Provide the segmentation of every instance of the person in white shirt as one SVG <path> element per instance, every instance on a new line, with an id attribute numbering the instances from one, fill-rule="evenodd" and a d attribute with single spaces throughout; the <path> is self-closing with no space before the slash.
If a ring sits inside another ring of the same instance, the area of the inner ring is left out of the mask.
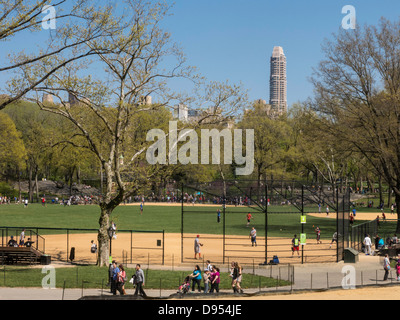
<path id="1" fill-rule="evenodd" d="M 372 242 L 368 234 L 367 234 L 363 242 L 363 243 L 365 247 L 365 254 L 367 255 L 371 255 L 371 250 Z"/>

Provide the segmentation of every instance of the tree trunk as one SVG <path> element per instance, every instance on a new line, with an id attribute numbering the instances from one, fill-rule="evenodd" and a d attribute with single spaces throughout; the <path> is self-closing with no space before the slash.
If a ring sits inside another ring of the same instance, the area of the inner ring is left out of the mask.
<path id="1" fill-rule="evenodd" d="M 398 219 L 397 221 L 396 234 L 400 234 L 400 194 L 397 192 L 395 192 L 395 200 L 396 204 L 397 218 Z"/>
<path id="2" fill-rule="evenodd" d="M 28 169 L 28 198 L 30 203 L 32 203 L 33 199 L 32 184 L 32 168 L 29 164 Z"/>
<path id="3" fill-rule="evenodd" d="M 380 175 L 378 179 L 379 185 L 379 193 L 380 205 L 382 205 L 382 203 L 384 207 L 383 190 L 382 182 L 382 178 Z"/>
<path id="4" fill-rule="evenodd" d="M 36 201 L 39 202 L 39 193 L 38 178 L 38 171 L 36 168 L 35 177 L 35 181 L 36 197 Z"/>
<path id="5" fill-rule="evenodd" d="M 110 248 L 110 239 L 108 233 L 108 229 L 110 225 L 110 217 L 112 210 L 103 205 L 100 205 L 101 212 L 99 221 L 98 242 L 98 259 L 97 263 L 100 267 L 109 265 Z"/>

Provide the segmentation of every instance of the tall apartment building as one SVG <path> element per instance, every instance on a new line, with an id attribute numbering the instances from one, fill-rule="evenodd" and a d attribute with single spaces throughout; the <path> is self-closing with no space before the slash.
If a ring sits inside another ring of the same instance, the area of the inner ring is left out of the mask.
<path id="1" fill-rule="evenodd" d="M 278 114 L 282 114 L 287 112 L 287 88 L 286 65 L 286 57 L 282 47 L 277 46 L 274 47 L 270 62 L 270 99 L 269 103 L 271 106 L 271 111 Z"/>

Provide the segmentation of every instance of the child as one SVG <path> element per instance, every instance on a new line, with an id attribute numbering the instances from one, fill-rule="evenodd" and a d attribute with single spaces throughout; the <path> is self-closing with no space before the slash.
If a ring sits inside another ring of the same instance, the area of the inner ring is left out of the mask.
<path id="1" fill-rule="evenodd" d="M 400 259 L 398 260 L 397 261 L 396 268 L 397 280 L 400 281 Z"/>
<path id="2" fill-rule="evenodd" d="M 178 293 L 184 294 L 188 292 L 189 292 L 190 284 L 190 278 L 188 275 L 184 280 L 183 284 L 180 287 L 179 285 L 179 289 Z"/>
<path id="3" fill-rule="evenodd" d="M 210 271 L 207 269 L 206 269 L 203 275 L 204 285 L 204 293 L 208 293 L 209 291 L 210 274 Z"/>

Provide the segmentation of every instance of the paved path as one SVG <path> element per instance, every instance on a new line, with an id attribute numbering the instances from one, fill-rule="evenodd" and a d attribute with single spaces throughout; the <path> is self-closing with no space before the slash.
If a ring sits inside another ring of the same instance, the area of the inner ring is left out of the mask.
<path id="1" fill-rule="evenodd" d="M 395 279 L 394 269 L 388 281 L 383 281 L 383 277 L 384 273 L 382 265 L 382 257 L 368 256 L 360 254 L 358 263 L 354 264 L 335 263 L 296 265 L 261 266 L 254 269 L 255 275 L 271 276 L 276 279 L 289 280 L 293 279 L 292 273 L 294 270 L 294 283 L 288 287 L 256 288 L 244 290 L 246 295 L 274 294 L 291 292 L 293 293 L 311 290 L 337 289 L 342 287 L 343 279 L 349 277 L 344 273 L 348 267 L 353 277 L 353 282 L 348 281 L 344 284 L 355 284 L 356 287 L 370 285 L 384 285 L 400 283 Z M 110 289 L 66 289 L 64 292 L 62 289 L 24 288 L 0 288 L 0 300 L 75 300 L 85 297 L 112 299 L 114 297 L 107 291 Z M 176 297 L 176 290 L 163 290 L 156 289 L 152 290 L 146 290 L 147 295 L 156 299 L 164 299 Z M 174 270 L 183 270 L 192 271 L 189 267 L 175 267 Z M 231 291 L 221 290 L 221 296 L 231 295 Z M 128 285 L 127 293 L 129 296 L 133 294 L 134 290 Z M 191 293 L 185 297 L 190 298 L 201 297 Z M 252 274 L 253 270 L 244 270 Z M 168 269 L 168 267 L 160 267 L 160 269 Z M 244 274 L 244 277 L 249 275 Z"/>

